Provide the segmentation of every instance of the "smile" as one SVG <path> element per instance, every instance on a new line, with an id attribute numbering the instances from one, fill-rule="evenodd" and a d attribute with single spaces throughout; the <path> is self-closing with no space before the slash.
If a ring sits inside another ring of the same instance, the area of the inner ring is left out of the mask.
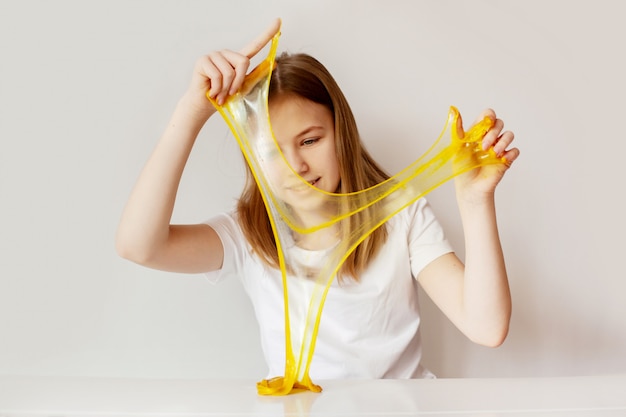
<path id="1" fill-rule="evenodd" d="M 298 183 L 287 186 L 286 189 L 293 191 L 302 191 L 310 189 L 309 187 L 300 182 L 298 182 Z M 312 186 L 314 186 L 319 182 L 320 178 L 319 177 L 315 179 L 307 182 Z"/>

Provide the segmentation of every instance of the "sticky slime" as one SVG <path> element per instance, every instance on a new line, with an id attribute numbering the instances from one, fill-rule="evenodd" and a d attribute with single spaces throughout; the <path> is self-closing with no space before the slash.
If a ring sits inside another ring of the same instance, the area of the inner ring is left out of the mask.
<path id="1" fill-rule="evenodd" d="M 285 374 L 257 383 L 258 393 L 262 395 L 285 395 L 296 390 L 307 389 L 318 393 L 322 389 L 309 378 L 309 369 L 314 354 L 316 339 L 325 298 L 340 267 L 349 255 L 368 235 L 401 210 L 451 178 L 483 165 L 505 163 L 505 159 L 497 157 L 492 149 L 482 150 L 482 139 L 494 122 L 487 117 L 465 132 L 457 125 L 460 115 L 456 108 L 451 107 L 443 131 L 430 148 L 414 162 L 388 180 L 362 191 L 346 194 L 327 193 L 314 187 L 301 177 L 290 167 L 273 135 L 269 118 L 268 91 L 280 33 L 272 39 L 268 55 L 246 78 L 240 90 L 221 105 L 209 98 L 228 124 L 242 151 L 263 197 L 275 237 L 283 283 L 285 339 Z M 351 231 L 340 235 L 339 243 L 328 251 L 322 262 L 312 265 L 303 265 L 292 250 L 298 236 L 310 234 L 325 228 L 338 226 L 351 220 L 352 226 L 344 229 Z M 281 172 L 283 184 L 285 175 L 289 175 L 312 205 L 323 207 L 323 213 L 331 213 L 314 222 L 300 218 L 280 196 L 282 191 L 276 174 Z M 290 305 L 290 300 L 301 299 L 304 287 L 308 305 Z M 450 137 L 449 143 L 444 142 L 443 137 Z M 293 295 L 297 289 L 299 298 Z"/>

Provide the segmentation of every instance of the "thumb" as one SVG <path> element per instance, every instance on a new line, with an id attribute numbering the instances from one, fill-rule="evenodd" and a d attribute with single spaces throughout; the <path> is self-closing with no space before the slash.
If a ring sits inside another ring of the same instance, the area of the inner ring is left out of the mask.
<path id="1" fill-rule="evenodd" d="M 462 118 L 460 113 L 457 111 L 455 117 L 456 115 L 456 122 L 454 127 L 456 130 L 456 134 L 459 139 L 463 139 L 465 135 L 465 131 L 464 131 Z"/>

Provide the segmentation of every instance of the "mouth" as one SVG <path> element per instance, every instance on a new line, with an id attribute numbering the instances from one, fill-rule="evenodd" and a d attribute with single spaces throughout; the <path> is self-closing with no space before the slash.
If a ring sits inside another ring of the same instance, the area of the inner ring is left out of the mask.
<path id="1" fill-rule="evenodd" d="M 302 191 L 310 189 L 302 183 L 298 182 L 299 183 L 293 184 L 292 185 L 285 187 L 289 190 L 294 191 Z M 318 182 L 320 181 L 321 177 L 319 177 L 312 180 L 307 181 L 310 185 L 315 187 Z"/>

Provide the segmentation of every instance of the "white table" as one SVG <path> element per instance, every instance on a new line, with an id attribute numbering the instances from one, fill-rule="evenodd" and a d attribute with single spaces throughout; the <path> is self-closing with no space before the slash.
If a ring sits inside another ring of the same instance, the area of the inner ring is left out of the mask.
<path id="1" fill-rule="evenodd" d="M 570 417 L 603 417 L 626 416 L 626 375 L 550 378 L 395 380 L 316 381 L 324 388 L 322 393 L 303 392 L 282 397 L 265 397 L 257 395 L 254 380 L 169 380 L 0 376 L 0 417 L 52 416 L 56 417 L 159 416 L 348 416 L 371 417 L 394 416 L 431 416 L 532 417 L 547 416 Z"/>

